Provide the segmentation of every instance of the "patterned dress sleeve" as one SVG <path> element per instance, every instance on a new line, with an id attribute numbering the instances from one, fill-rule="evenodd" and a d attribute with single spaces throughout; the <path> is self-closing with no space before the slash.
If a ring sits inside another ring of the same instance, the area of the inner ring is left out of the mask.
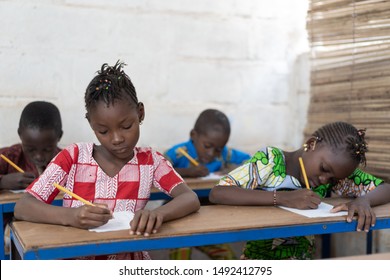
<path id="1" fill-rule="evenodd" d="M 169 196 L 174 187 L 184 182 L 182 178 L 174 169 L 169 161 L 158 152 L 153 152 L 154 172 L 153 185 Z"/>
<path id="2" fill-rule="evenodd" d="M 46 203 L 50 204 L 55 198 L 59 193 L 59 190 L 54 187 L 53 183 L 57 183 L 61 185 L 65 185 L 69 172 L 73 164 L 75 153 L 77 159 L 77 151 L 78 153 L 77 145 L 72 145 L 63 150 L 54 157 L 45 170 L 26 190 L 30 194 L 37 198 L 39 200 Z"/>
<path id="3" fill-rule="evenodd" d="M 273 153 L 273 149 L 265 148 L 255 153 L 253 157 L 245 163 L 239 167 L 232 171 L 227 175 L 221 178 L 218 185 L 223 186 L 236 186 L 247 189 L 255 189 L 260 187 L 258 186 L 270 186 L 273 184 L 269 184 L 275 176 L 274 172 L 278 173 L 283 172 L 283 170 L 275 170 L 275 161 L 278 161 L 278 157 Z M 285 168 L 284 170 L 284 175 L 285 175 Z"/>
<path id="4" fill-rule="evenodd" d="M 341 196 L 348 197 L 357 197 L 362 196 L 374 189 L 379 185 L 385 181 L 372 175 L 364 172 L 359 169 L 357 169 L 347 178 L 339 181 L 336 185 L 332 187 L 332 191 L 337 194 Z"/>

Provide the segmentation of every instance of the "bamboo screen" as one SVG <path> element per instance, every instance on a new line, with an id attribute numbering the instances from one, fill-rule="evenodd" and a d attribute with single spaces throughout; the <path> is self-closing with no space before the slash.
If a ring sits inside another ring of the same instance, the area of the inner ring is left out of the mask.
<path id="1" fill-rule="evenodd" d="M 335 121 L 345 121 L 353 124 L 358 128 L 367 128 L 366 134 L 369 147 L 367 155 L 367 166 L 365 170 L 386 180 L 390 179 L 390 52 L 390 1 L 368 0 L 311 0 L 307 20 L 307 28 L 310 39 L 311 51 L 311 93 L 307 124 L 304 132 L 306 137 L 323 124 Z"/>

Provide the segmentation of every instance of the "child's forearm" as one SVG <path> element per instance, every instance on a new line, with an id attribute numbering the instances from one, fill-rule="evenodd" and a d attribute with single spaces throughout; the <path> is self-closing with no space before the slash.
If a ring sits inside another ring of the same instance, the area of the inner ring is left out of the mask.
<path id="1" fill-rule="evenodd" d="M 311 190 L 303 189 L 291 191 L 268 191 L 245 189 L 233 186 L 216 186 L 210 191 L 209 199 L 211 202 L 219 204 L 234 205 L 263 206 L 283 206 L 301 209 L 313 209 L 317 208 L 321 201 L 321 198 Z"/>
<path id="2" fill-rule="evenodd" d="M 233 205 L 241 205 L 264 206 L 269 206 L 274 205 L 274 194 L 273 192 L 254 190 L 243 189 L 243 188 L 232 186 L 215 186 L 211 191 L 209 197 L 210 202 L 218 204 Z"/>
<path id="3" fill-rule="evenodd" d="M 23 220 L 32 222 L 45 223 L 64 225 L 71 225 L 69 218 L 70 216 L 71 208 L 61 207 L 55 206 L 42 202 L 38 200 L 34 197 L 27 193 L 16 203 L 14 213 L 16 219 Z"/>
<path id="4" fill-rule="evenodd" d="M 186 192 L 179 195 L 174 198 L 166 204 L 156 209 L 157 212 L 163 213 L 164 218 L 164 222 L 180 218 L 197 211 L 200 207 L 200 203 L 198 198 L 196 194 L 192 191 L 190 192 Z"/>
<path id="5" fill-rule="evenodd" d="M 388 203 L 390 202 L 390 184 L 384 183 L 383 183 L 367 194 L 361 197 L 361 199 L 367 199 L 369 202 L 371 207 Z"/>

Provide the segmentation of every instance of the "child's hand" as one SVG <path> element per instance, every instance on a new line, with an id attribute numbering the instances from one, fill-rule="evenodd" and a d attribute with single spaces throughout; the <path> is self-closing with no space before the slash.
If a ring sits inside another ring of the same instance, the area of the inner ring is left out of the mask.
<path id="1" fill-rule="evenodd" d="M 330 212 L 348 211 L 347 222 L 352 222 L 352 219 L 355 213 L 358 215 L 357 228 L 356 230 L 359 231 L 363 230 L 368 232 L 371 226 L 375 226 L 376 220 L 376 216 L 369 203 L 367 200 L 361 197 L 354 200 L 348 203 L 343 203 L 335 206 Z"/>
<path id="2" fill-rule="evenodd" d="M 76 208 L 71 208 L 74 209 L 71 225 L 78 228 L 87 229 L 94 228 L 105 224 L 113 217 L 113 213 L 110 210 L 107 205 L 103 204 L 95 204 L 95 206 L 86 205 Z"/>
<path id="3" fill-rule="evenodd" d="M 203 165 L 197 165 L 199 166 L 189 167 L 188 170 L 188 177 L 203 177 L 209 175 L 210 172 L 209 171 L 207 167 Z"/>
<path id="4" fill-rule="evenodd" d="M 131 235 L 143 235 L 147 237 L 148 236 L 153 233 L 156 233 L 157 231 L 161 226 L 164 220 L 163 214 L 155 210 L 148 210 L 144 209 L 136 212 L 133 219 L 130 224 L 131 227 L 130 232 Z"/>
<path id="5" fill-rule="evenodd" d="M 34 181 L 35 177 L 35 175 L 31 173 L 21 173 L 17 172 L 19 173 L 12 173 L 5 175 L 3 175 L 0 181 L 0 188 L 10 190 L 25 189 L 28 185 Z"/>
<path id="6" fill-rule="evenodd" d="M 306 189 L 300 189 L 300 190 L 277 192 L 276 193 L 276 200 L 278 205 L 294 208 L 301 209 L 317 209 L 319 204 L 321 203 L 321 198 L 317 194 L 310 190 Z"/>

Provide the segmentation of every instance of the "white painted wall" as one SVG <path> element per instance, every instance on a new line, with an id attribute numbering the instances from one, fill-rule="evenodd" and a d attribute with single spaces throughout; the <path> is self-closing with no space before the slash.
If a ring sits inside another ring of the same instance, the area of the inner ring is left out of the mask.
<path id="1" fill-rule="evenodd" d="M 74 142 L 90 141 L 95 139 L 84 117 L 83 97 L 86 86 L 103 63 L 113 64 L 119 58 L 129 65 L 124 69 L 132 79 L 140 99 L 146 105 L 146 118 L 141 130 L 140 145 L 147 145 L 162 150 L 178 142 L 187 140 L 198 113 L 207 108 L 222 109 L 228 116 L 232 124 L 232 133 L 229 145 L 251 152 L 262 146 L 271 144 L 287 148 L 296 148 L 301 144 L 309 96 L 308 44 L 305 23 L 308 4 L 306 0 L 138 0 L 96 1 L 78 0 L 5 1 L 0 0 L 0 147 L 19 142 L 16 132 L 21 111 L 28 102 L 36 100 L 49 100 L 59 107 L 63 117 L 64 136 L 61 142 L 62 147 Z"/>

